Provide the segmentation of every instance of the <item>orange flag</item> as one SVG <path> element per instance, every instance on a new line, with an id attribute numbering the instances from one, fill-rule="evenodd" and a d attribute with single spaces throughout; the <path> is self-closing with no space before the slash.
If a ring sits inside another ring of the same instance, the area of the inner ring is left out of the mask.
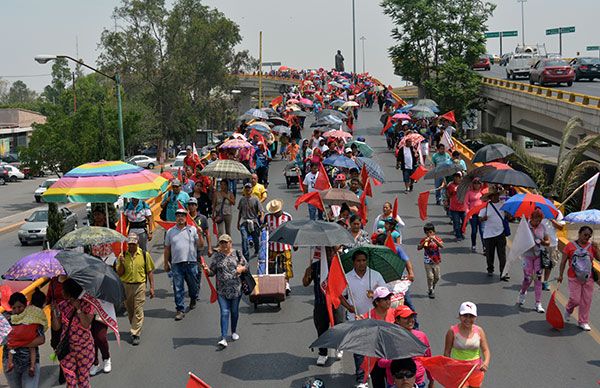
<path id="1" fill-rule="evenodd" d="M 217 292 L 215 288 L 210 279 L 209 274 L 207 270 L 203 270 L 203 272 L 205 276 L 209 286 L 211 293 L 210 299 L 210 303 L 213 303 L 217 301 L 218 297 Z M 202 266 L 207 265 L 203 256 L 200 256 Z"/>
<path id="2" fill-rule="evenodd" d="M 189 374 L 189 378 L 187 384 L 186 383 L 186 388 L 211 388 L 211 386 L 206 383 L 198 377 L 192 373 L 190 371 Z"/>
<path id="3" fill-rule="evenodd" d="M 419 213 L 421 220 L 425 220 L 427 217 L 427 209 L 428 201 L 430 193 L 429 191 L 424 191 L 419 194 L 418 199 L 418 203 Z"/>
<path id="4" fill-rule="evenodd" d="M 429 170 L 424 167 L 423 165 L 419 165 L 415 170 L 410 176 L 410 179 L 414 180 L 416 182 L 420 180 Z"/>
<path id="5" fill-rule="evenodd" d="M 479 370 L 478 365 L 468 361 L 461 361 L 442 356 L 434 356 L 430 357 L 414 357 L 418 359 L 436 382 L 439 382 L 441 386 L 448 388 L 458 388 L 464 385 L 466 380 L 475 376 L 480 377 L 483 381 L 483 373 Z"/>
<path id="6" fill-rule="evenodd" d="M 546 310 L 546 320 L 554 329 L 559 330 L 563 329 L 565 325 L 564 322 L 563 316 L 561 312 L 556 303 L 555 296 L 556 292 L 555 290 L 552 294 Z"/>
<path id="7" fill-rule="evenodd" d="M 297 199 L 294 206 L 297 210 L 301 203 L 306 203 L 314 206 L 320 210 L 324 212 L 324 208 L 322 200 L 319 191 L 315 191 L 308 193 L 304 194 Z"/>
<path id="8" fill-rule="evenodd" d="M 395 220 L 398 215 L 398 198 L 396 197 L 393 205 L 392 216 Z"/>
<path id="9" fill-rule="evenodd" d="M 322 163 L 319 164 L 319 169 L 314 188 L 318 190 L 324 190 L 331 189 L 331 185 L 326 171 Z"/>

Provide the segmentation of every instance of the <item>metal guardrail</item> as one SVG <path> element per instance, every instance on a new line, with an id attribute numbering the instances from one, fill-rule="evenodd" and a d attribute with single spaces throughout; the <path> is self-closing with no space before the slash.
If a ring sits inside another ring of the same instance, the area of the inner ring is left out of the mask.
<path id="1" fill-rule="evenodd" d="M 581 107 L 600 110 L 600 96 L 593 96 L 581 94 L 582 93 L 568 92 L 563 90 L 533 85 L 527 83 L 490 77 L 482 77 L 482 84 L 507 90 L 520 92 L 532 95 Z"/>
<path id="2" fill-rule="evenodd" d="M 289 82 L 300 83 L 301 81 L 300 79 L 285 77 L 272 76 L 266 75 L 262 75 L 263 80 L 273 80 L 285 82 Z M 233 76 L 240 78 L 254 79 L 258 79 L 260 75 L 256 74 L 233 74 Z"/>
<path id="3" fill-rule="evenodd" d="M 482 165 L 481 163 L 472 163 L 471 161 L 475 153 L 475 152 L 470 149 L 455 138 L 453 138 L 455 147 L 461 154 L 470 170 L 470 168 L 478 167 Z M 559 240 L 559 248 L 562 253 L 563 248 L 569 243 L 564 230 L 561 234 L 560 230 L 558 234 Z M 593 265 L 596 272 L 600 274 L 600 262 L 594 259 Z M 530 191 L 526 189 L 517 189 L 521 193 L 530 193 Z"/>

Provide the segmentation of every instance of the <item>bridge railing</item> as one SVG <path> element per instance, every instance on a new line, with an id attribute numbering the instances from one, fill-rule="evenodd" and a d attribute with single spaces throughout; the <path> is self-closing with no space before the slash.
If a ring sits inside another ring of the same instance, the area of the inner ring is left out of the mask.
<path id="1" fill-rule="evenodd" d="M 528 94 L 581 107 L 600 110 L 600 97 L 587 95 L 579 93 L 565 91 L 560 89 L 550 88 L 540 86 L 532 85 L 528 83 L 489 77 L 482 77 L 482 84 L 494 87 Z"/>
<path id="2" fill-rule="evenodd" d="M 285 77 L 266 75 L 263 74 L 262 78 L 264 79 L 262 80 L 272 80 L 284 82 L 290 82 L 299 83 L 301 80 L 297 78 L 289 77 Z M 260 75 L 256 74 L 233 74 L 234 76 L 239 78 L 254 79 L 258 79 Z"/>

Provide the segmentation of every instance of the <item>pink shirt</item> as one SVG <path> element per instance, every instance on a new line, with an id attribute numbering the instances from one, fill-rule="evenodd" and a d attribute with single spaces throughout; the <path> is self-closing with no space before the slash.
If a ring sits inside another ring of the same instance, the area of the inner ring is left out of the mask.
<path id="1" fill-rule="evenodd" d="M 416 378 L 415 383 L 418 385 L 423 383 L 425 374 L 426 372 L 428 377 L 429 381 L 432 381 L 432 376 L 426 370 L 422 364 L 419 360 L 412 358 L 415 362 L 416 366 Z M 429 344 L 428 338 L 424 332 L 414 329 L 410 332 L 417 337 L 427 348 L 424 354 L 425 357 L 431 357 L 430 342 Z M 391 373 L 391 366 L 392 360 L 380 359 L 378 362 L 378 366 L 386 369 L 386 377 L 387 381 L 395 381 Z"/>
<path id="2" fill-rule="evenodd" d="M 465 197 L 465 201 L 464 201 L 467 208 L 467 211 L 478 206 L 482 204 L 483 202 L 481 199 L 482 194 L 481 190 L 477 191 L 476 191 L 472 189 L 468 190 Z"/>

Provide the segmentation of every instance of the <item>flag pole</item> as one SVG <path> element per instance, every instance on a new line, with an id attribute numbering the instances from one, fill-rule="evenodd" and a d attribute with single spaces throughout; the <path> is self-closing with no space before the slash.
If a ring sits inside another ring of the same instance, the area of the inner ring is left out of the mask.
<path id="1" fill-rule="evenodd" d="M 469 372 L 462 381 L 459 385 L 458 388 L 462 388 L 469 378 L 473 373 L 474 371 L 478 366 L 478 364 L 474 364 L 470 371 Z"/>
<path id="2" fill-rule="evenodd" d="M 589 179 L 588 179 L 574 190 L 567 198 L 560 203 L 556 206 L 562 208 L 564 205 L 566 203 L 571 199 L 585 186 Z"/>

